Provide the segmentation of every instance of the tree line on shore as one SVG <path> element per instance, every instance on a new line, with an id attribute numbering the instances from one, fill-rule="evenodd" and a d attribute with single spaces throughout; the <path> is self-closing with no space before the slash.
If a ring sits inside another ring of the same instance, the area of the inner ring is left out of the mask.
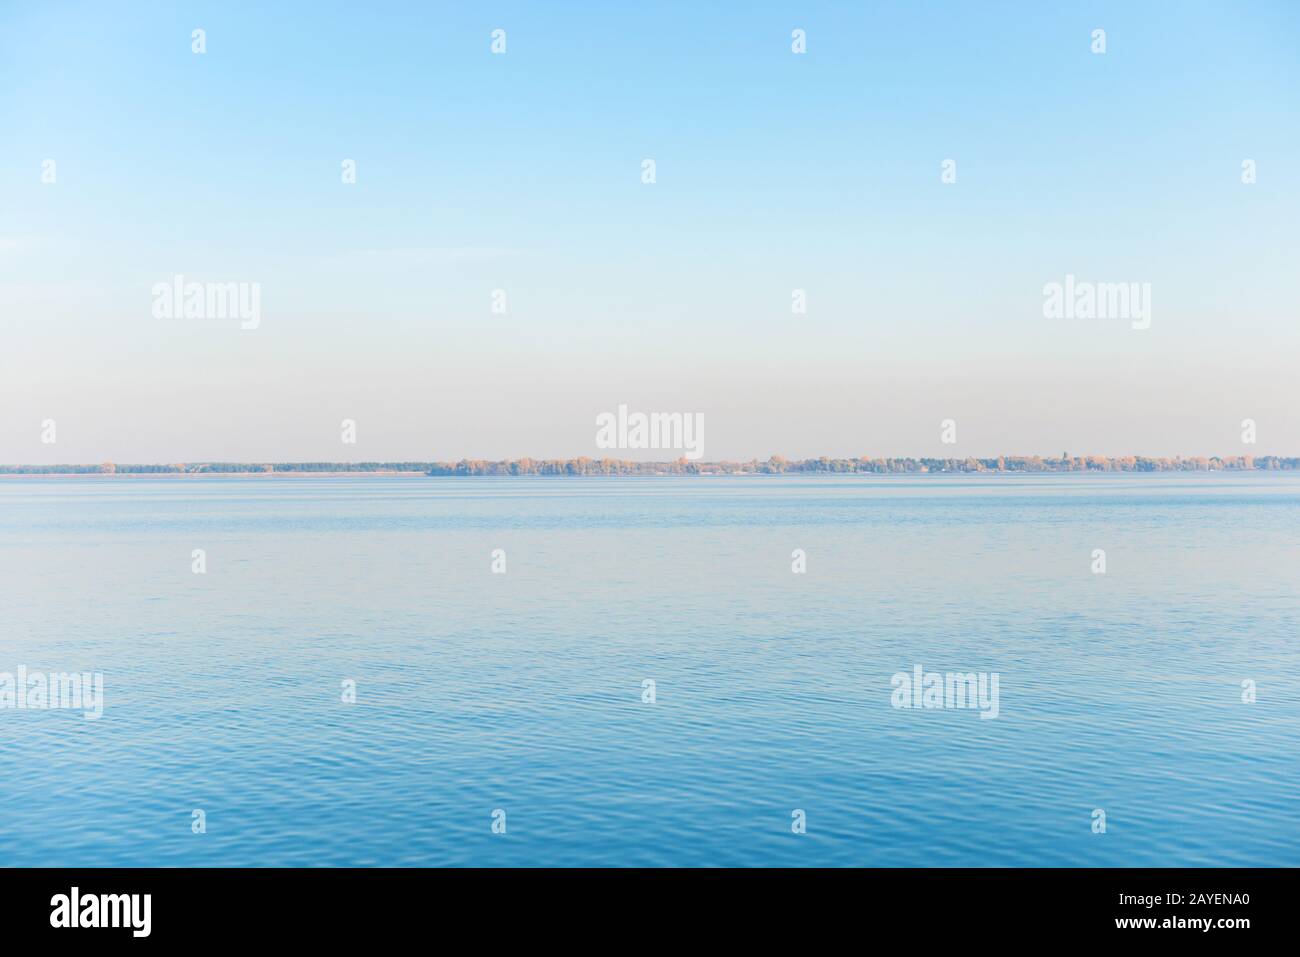
<path id="1" fill-rule="evenodd" d="M 680 458 L 674 461 L 652 462 L 582 456 L 568 459 L 466 460 L 455 462 L 364 462 L 132 464 L 103 463 L 95 465 L 0 465 L 0 474 L 207 474 L 420 473 L 435 476 L 507 476 L 511 475 L 608 476 L 787 474 L 1027 473 L 1054 472 L 1139 472 L 1281 470 L 1300 470 L 1300 458 L 1269 456 L 1192 457 L 1102 456 L 1065 456 L 1058 458 L 1035 456 L 1001 456 L 994 458 L 827 458 L 791 460 L 776 454 L 765 460 L 702 462 Z"/>

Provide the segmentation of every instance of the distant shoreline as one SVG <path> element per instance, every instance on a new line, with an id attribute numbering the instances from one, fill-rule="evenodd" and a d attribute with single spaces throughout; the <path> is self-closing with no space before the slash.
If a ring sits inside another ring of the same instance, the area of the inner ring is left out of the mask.
<path id="1" fill-rule="evenodd" d="M 364 476 L 399 477 L 428 477 L 428 473 L 423 471 L 405 471 L 383 470 L 363 471 L 359 470 L 311 471 L 294 471 L 290 470 L 270 472 L 249 470 L 245 471 L 141 471 L 121 470 L 107 472 L 90 469 L 75 471 L 68 470 L 62 471 L 14 471 L 8 466 L 0 466 L 0 480 L 7 478 L 48 478 L 52 479 L 90 477 L 135 479 L 152 478 L 265 478 L 269 480 L 293 477 L 315 477 L 328 478 Z"/>
<path id="2" fill-rule="evenodd" d="M 993 458 L 827 458 L 789 460 L 777 455 L 765 460 L 696 462 L 684 458 L 669 462 L 645 462 L 604 458 L 489 460 L 463 460 L 456 462 L 363 462 L 130 464 L 0 465 L 0 477 L 71 477 L 89 475 L 135 477 L 249 476 L 270 478 L 290 476 L 342 477 L 359 475 L 456 477 L 493 476 L 617 477 L 791 475 L 1031 474 L 1288 471 L 1300 469 L 1300 457 L 1258 456 L 1120 457 L 1063 455 L 1059 458 L 1035 456 L 1000 456 Z"/>

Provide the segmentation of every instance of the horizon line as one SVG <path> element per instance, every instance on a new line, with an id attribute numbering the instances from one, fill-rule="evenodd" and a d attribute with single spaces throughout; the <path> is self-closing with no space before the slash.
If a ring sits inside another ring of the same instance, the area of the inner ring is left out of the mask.
<path id="1" fill-rule="evenodd" d="M 685 458 L 657 461 L 585 456 L 554 458 L 427 460 L 392 460 L 268 462 L 210 461 L 186 463 L 124 463 L 0 464 L 0 475 L 136 475 L 398 473 L 437 476 L 484 475 L 522 476 L 529 475 L 607 476 L 723 474 L 789 474 L 794 473 L 883 474 L 946 472 L 980 473 L 1208 471 L 1271 471 L 1300 469 L 1300 457 L 1247 454 L 1228 456 L 1063 455 L 1057 458 L 1037 455 L 828 457 L 790 459 L 778 454 L 764 459 L 702 461 Z"/>

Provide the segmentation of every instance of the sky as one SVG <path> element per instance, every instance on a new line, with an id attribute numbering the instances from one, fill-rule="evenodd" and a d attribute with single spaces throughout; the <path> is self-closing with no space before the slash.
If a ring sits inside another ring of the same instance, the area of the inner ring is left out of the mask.
<path id="1" fill-rule="evenodd" d="M 861 3 L 56 3 L 0 3 L 0 462 L 372 461 L 597 456 L 595 417 L 618 408 L 702 415 L 705 458 L 1029 454 L 1300 455 L 1300 5 L 1293 2 Z M 1150 284 L 1149 329 L 1123 318 L 1044 316 L 1044 286 L 1075 281 Z M 179 274 L 193 282 L 258 284 L 259 321 L 157 315 L 155 287 Z M 1242 420 L 1255 420 L 1257 444 L 1242 444 Z M 956 422 L 956 444 L 940 441 L 944 419 Z M 342 420 L 355 421 L 355 445 L 342 442 Z M 806 53 L 791 52 L 794 29 L 804 30 Z M 493 30 L 505 30 L 505 53 L 492 52 Z M 205 30 L 205 53 L 193 53 L 193 30 Z M 806 314 L 792 311 L 794 290 L 805 291 Z M 493 290 L 505 291 L 506 313 L 493 312 Z"/>

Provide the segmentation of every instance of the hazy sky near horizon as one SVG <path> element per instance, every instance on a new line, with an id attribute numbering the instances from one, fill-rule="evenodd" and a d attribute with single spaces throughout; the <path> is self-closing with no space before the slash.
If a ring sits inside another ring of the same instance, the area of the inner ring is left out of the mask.
<path id="1" fill-rule="evenodd" d="M 596 414 L 618 408 L 702 413 L 705 459 L 827 455 L 1300 454 L 1300 3 L 1242 3 L 333 4 L 5 3 L 0 19 L 0 463 L 459 459 L 595 455 Z M 261 322 L 154 318 L 152 288 L 180 274 L 193 281 L 260 283 Z M 1072 273 L 1080 281 L 1150 283 L 1150 329 L 1120 319 L 1044 318 L 1043 287 Z M 958 444 L 940 443 L 940 420 L 957 420 Z M 357 421 L 357 444 L 341 444 L 341 419 Z M 492 314 L 492 289 L 507 291 L 509 314 Z M 791 314 L 792 290 L 807 290 L 807 315 Z M 1244 418 L 1257 421 L 1258 445 L 1241 444 Z M 806 30 L 807 53 L 791 53 L 792 29 Z M 1090 52 L 1093 29 L 1106 30 L 1106 53 Z M 206 30 L 206 53 L 191 52 L 192 29 Z M 490 52 L 496 28 L 506 30 L 507 53 Z M 956 183 L 940 182 L 943 160 L 956 161 Z M 57 422 L 57 443 L 41 443 L 45 419 Z M 340 181 L 345 159 L 356 160 L 356 184 Z M 1242 184 L 1244 159 L 1256 162 L 1257 183 Z M 656 161 L 656 183 L 641 182 L 644 159 Z"/>

